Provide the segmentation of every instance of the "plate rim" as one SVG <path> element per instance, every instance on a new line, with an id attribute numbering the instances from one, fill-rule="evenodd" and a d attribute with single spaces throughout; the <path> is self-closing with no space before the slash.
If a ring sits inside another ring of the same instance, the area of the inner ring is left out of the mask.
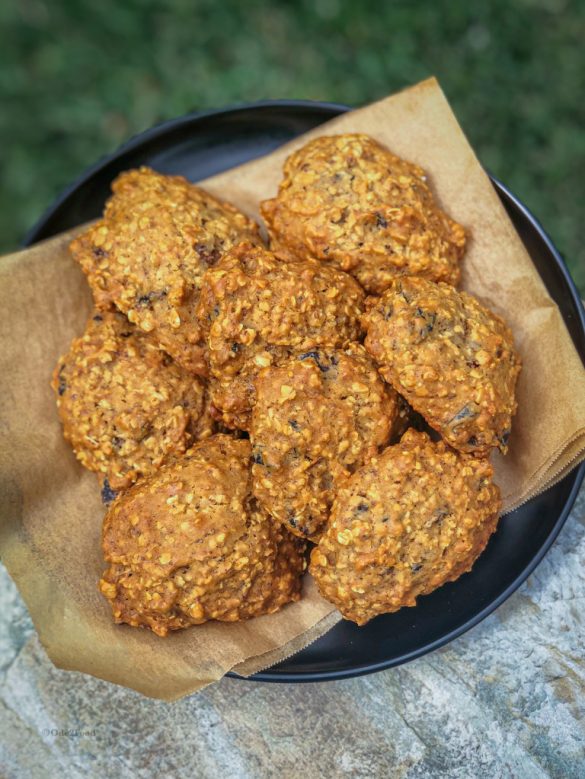
<path id="1" fill-rule="evenodd" d="M 299 672 L 263 670 L 249 677 L 243 677 L 231 671 L 226 674 L 229 678 L 259 682 L 284 683 L 305 683 L 346 679 L 373 673 L 404 664 L 437 650 L 476 626 L 506 601 L 524 582 L 542 561 L 556 540 L 572 509 L 585 476 L 585 461 L 564 478 L 572 477 L 573 484 L 563 507 L 546 540 L 537 553 L 500 595 L 470 619 L 431 642 L 399 657 L 376 663 L 364 663 L 345 670 Z M 110 153 L 102 155 L 61 190 L 26 233 L 20 247 L 28 247 L 43 239 L 38 236 L 45 226 L 71 195 L 104 167 L 128 152 L 183 126 L 211 117 L 278 108 L 318 110 L 328 113 L 332 119 L 353 109 L 349 106 L 328 101 L 278 99 L 236 103 L 224 107 L 193 111 L 175 118 L 168 119 L 132 136 Z M 491 181 L 499 195 L 507 199 L 526 219 L 549 251 L 568 289 L 576 309 L 581 330 L 585 333 L 585 309 L 576 286 L 561 255 L 543 226 L 526 205 L 521 201 L 498 179 L 488 173 Z"/>

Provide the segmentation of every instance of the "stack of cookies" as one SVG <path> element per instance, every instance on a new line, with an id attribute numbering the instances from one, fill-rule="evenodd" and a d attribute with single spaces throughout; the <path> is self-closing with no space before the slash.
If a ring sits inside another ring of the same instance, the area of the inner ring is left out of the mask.
<path id="1" fill-rule="evenodd" d="M 318 137 L 288 157 L 277 196 L 260 204 L 269 242 L 247 216 L 179 176 L 164 176 L 146 168 L 120 174 L 102 219 L 73 241 L 70 249 L 88 277 L 96 307 L 84 333 L 54 369 L 53 384 L 65 435 L 81 464 L 99 474 L 106 511 L 102 541 L 107 568 L 99 584 L 117 622 L 148 627 L 159 635 L 210 620 L 235 621 L 270 613 L 301 597 L 303 572 L 308 568 L 322 593 L 346 618 L 362 624 L 378 614 L 397 610 L 470 569 L 496 528 L 501 504 L 488 456 L 494 447 L 505 453 L 510 435 L 520 363 L 507 324 L 473 296 L 457 290 L 466 231 L 439 208 L 423 169 L 397 157 L 365 134 Z"/>

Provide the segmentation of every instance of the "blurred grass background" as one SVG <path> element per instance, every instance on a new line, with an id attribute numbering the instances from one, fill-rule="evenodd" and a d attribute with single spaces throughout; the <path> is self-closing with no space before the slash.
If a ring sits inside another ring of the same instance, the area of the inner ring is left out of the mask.
<path id="1" fill-rule="evenodd" d="M 580 0 L 488 0 L 484 2 L 409 0 L 165 0 L 4 0 L 0 5 L 0 251 L 12 250 L 56 194 L 84 168 L 134 134 L 162 120 L 197 109 L 264 98 L 311 98 L 361 105 L 433 74 L 437 75 L 484 166 L 517 194 L 546 226 L 585 295 L 585 245 L 580 235 L 585 201 L 585 4 Z"/>

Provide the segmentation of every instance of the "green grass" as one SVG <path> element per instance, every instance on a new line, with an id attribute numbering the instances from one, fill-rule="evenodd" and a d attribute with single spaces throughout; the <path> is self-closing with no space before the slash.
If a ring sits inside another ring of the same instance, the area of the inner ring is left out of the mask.
<path id="1" fill-rule="evenodd" d="M 0 6 L 0 141 L 1 145 L 0 250 L 11 250 L 59 190 L 91 163 L 133 134 L 159 121 L 194 109 L 263 98 L 314 98 L 361 105 L 433 74 L 438 76 L 482 162 L 536 213 L 565 257 L 576 281 L 585 295 L 585 248 L 580 234 L 585 198 L 585 57 L 585 4 L 577 0 L 488 0 L 477 4 L 463 0 L 376 0 L 310 0 L 270 2 L 263 0 L 6 0 Z"/>

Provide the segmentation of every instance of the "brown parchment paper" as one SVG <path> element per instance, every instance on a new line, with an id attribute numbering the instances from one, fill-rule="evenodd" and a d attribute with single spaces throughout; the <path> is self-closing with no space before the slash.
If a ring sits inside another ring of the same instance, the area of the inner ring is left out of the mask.
<path id="1" fill-rule="evenodd" d="M 233 669 L 245 676 L 266 667 L 306 646 L 339 621 L 338 613 L 321 599 L 307 576 L 303 600 L 269 616 L 238 624 L 208 623 L 161 639 L 148 631 L 113 625 L 109 606 L 98 592 L 96 584 L 103 567 L 99 543 L 103 509 L 95 476 L 81 468 L 62 436 L 49 380 L 55 362 L 74 336 L 82 333 L 91 305 L 89 290 L 80 270 L 67 253 L 71 232 L 0 260 L 0 431 L 0 547 L 3 560 L 22 593 L 46 651 L 56 666 L 88 673 L 137 690 L 149 696 L 171 700 L 197 690 Z M 208 180 L 205 186 L 258 218 L 258 201 L 275 194 L 285 156 L 312 136 L 338 132 L 367 132 L 394 152 L 425 167 L 439 199 L 448 213 L 468 228 L 471 238 L 464 262 L 463 286 L 506 317 L 512 328 L 524 365 L 518 386 L 518 407 L 507 457 L 493 456 L 506 510 L 510 510 L 562 477 L 585 456 L 585 373 L 563 321 L 434 79 L 430 79 L 404 92 L 338 118 L 268 156 Z"/>

